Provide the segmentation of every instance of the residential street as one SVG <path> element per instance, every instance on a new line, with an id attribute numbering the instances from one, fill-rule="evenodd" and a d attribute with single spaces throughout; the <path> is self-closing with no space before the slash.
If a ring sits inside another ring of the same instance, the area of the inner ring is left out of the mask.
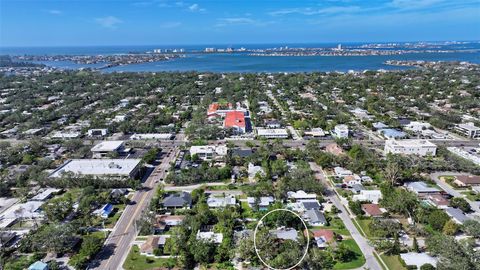
<path id="1" fill-rule="evenodd" d="M 165 177 L 172 161 L 176 158 L 178 151 L 176 147 L 170 155 L 165 156 L 160 164 L 153 171 L 143 185 L 145 189 L 134 192 L 135 193 L 131 200 L 132 203 L 127 206 L 121 216 L 116 225 L 105 242 L 103 250 L 99 253 L 96 260 L 94 261 L 89 269 L 108 270 L 113 270 L 122 269 L 122 265 L 130 250 L 131 245 L 138 233 L 136 229 L 135 222 L 140 216 L 142 212 L 149 204 L 154 195 L 158 180 Z"/>
<path id="2" fill-rule="evenodd" d="M 452 176 L 459 175 L 463 175 L 466 173 L 450 172 L 438 172 L 430 174 L 431 179 L 433 179 L 436 183 L 440 187 L 451 195 L 455 197 L 461 197 L 465 199 L 470 205 L 472 209 L 473 210 L 478 213 L 480 213 L 480 206 L 479 202 L 471 201 L 458 191 L 454 189 L 449 185 L 440 179 L 440 176 L 447 175 L 454 175 Z"/>
<path id="3" fill-rule="evenodd" d="M 369 245 L 367 240 L 362 236 L 353 223 L 346 209 L 332 188 L 327 180 L 322 168 L 315 163 L 310 161 L 310 167 L 315 173 L 317 178 L 325 184 L 327 189 L 325 197 L 333 202 L 333 204 L 341 211 L 338 215 L 345 225 L 345 226 L 362 251 L 366 259 L 366 263 L 363 267 L 373 270 L 383 270 L 380 264 L 377 260 L 374 255 L 375 251 L 374 248 Z"/>

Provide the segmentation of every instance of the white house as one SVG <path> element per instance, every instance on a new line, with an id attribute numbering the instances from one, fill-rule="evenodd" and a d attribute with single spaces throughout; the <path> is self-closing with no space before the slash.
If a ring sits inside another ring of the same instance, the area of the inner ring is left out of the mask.
<path id="1" fill-rule="evenodd" d="M 353 195 L 352 200 L 355 201 L 367 201 L 376 204 L 378 204 L 379 200 L 382 198 L 382 194 L 380 190 L 361 190 L 360 193 L 361 194 Z"/>
<path id="2" fill-rule="evenodd" d="M 421 122 L 413 121 L 411 122 L 405 126 L 404 125 L 404 129 L 409 130 L 413 132 L 414 132 L 418 133 L 423 131 L 423 130 L 431 128 L 431 124 L 430 124 L 426 122 Z"/>
<path id="3" fill-rule="evenodd" d="M 200 229 L 197 233 L 196 238 L 198 240 L 203 240 L 210 241 L 216 244 L 220 244 L 223 240 L 223 235 L 222 233 L 206 232 L 201 232 Z"/>
<path id="4" fill-rule="evenodd" d="M 427 140 L 410 139 L 404 140 L 396 140 L 386 140 L 385 143 L 384 153 L 386 154 L 390 153 L 395 154 L 403 154 L 407 155 L 412 154 L 422 156 L 430 155 L 435 156 L 436 154 L 437 146 L 429 141 Z"/>
<path id="5" fill-rule="evenodd" d="M 248 165 L 248 177 L 250 182 L 254 182 L 257 175 L 257 174 L 264 175 L 266 174 L 261 166 L 255 166 L 254 164 L 250 163 Z"/>
<path id="6" fill-rule="evenodd" d="M 214 146 L 216 145 L 207 145 L 205 146 L 191 146 L 190 150 L 190 154 L 191 156 L 196 155 L 201 159 L 206 161 L 214 159 L 223 157 L 227 155 L 228 148 L 224 145 Z"/>
<path id="7" fill-rule="evenodd" d="M 344 124 L 339 124 L 341 125 L 336 125 L 334 128 L 334 133 L 333 135 L 337 138 L 348 138 L 349 134 L 349 130 L 348 126 Z"/>
<path id="8" fill-rule="evenodd" d="M 207 205 L 211 208 L 219 208 L 236 205 L 236 201 L 235 196 L 231 195 L 229 195 L 225 197 L 220 197 L 210 196 L 207 200 Z"/>
<path id="9" fill-rule="evenodd" d="M 353 175 L 352 171 L 346 169 L 342 167 L 335 167 L 334 169 L 335 177 L 341 179 L 342 179 L 347 176 L 352 175 Z"/>
<path id="10" fill-rule="evenodd" d="M 268 207 L 276 200 L 271 196 L 267 196 L 269 197 L 261 197 L 257 199 L 258 198 L 252 197 L 247 197 L 247 202 L 251 208 L 252 208 L 257 205 L 259 209 L 259 210 L 264 211 L 268 209 Z"/>
<path id="11" fill-rule="evenodd" d="M 317 197 L 318 196 L 314 193 L 306 193 L 305 191 L 301 190 L 295 192 L 291 191 L 288 191 L 287 193 L 287 197 L 290 199 L 298 201 L 301 200 L 305 200 L 316 199 Z"/>

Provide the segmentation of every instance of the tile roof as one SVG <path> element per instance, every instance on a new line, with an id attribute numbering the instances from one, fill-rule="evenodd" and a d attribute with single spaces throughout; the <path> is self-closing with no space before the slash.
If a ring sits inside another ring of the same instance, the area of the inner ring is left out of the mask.
<path id="1" fill-rule="evenodd" d="M 245 116 L 244 112 L 240 111 L 231 111 L 226 113 L 224 127 L 228 128 L 231 127 L 238 127 L 245 128 L 246 124 L 245 123 Z"/>

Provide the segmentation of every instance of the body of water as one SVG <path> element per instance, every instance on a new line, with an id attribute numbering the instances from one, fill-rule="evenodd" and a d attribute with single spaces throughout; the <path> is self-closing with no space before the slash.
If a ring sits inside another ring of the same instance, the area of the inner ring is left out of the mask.
<path id="1" fill-rule="evenodd" d="M 246 53 L 217 54 L 188 54 L 183 58 L 178 58 L 166 61 L 118 66 L 101 70 L 105 72 L 149 72 L 172 71 L 233 72 L 307 72 L 322 71 L 377 70 L 382 69 L 391 70 L 405 69 L 409 67 L 390 66 L 383 63 L 388 60 L 414 60 L 437 61 L 464 61 L 480 64 L 480 52 L 427 53 L 415 53 L 398 55 L 378 56 L 251 56 Z M 225 48 L 229 45 L 200 45 L 178 46 L 116 46 L 94 47 L 68 47 L 0 48 L 0 54 L 19 55 L 27 54 L 42 55 L 82 55 L 119 54 L 133 52 L 144 52 L 156 49 L 183 49 L 187 51 L 201 50 L 206 47 Z M 86 65 L 65 61 L 48 61 L 43 63 L 50 66 L 67 69 L 96 68 L 103 66 L 103 64 Z M 442 46 L 442 49 L 480 49 L 480 43 L 471 43 L 467 44 L 449 45 Z M 301 47 L 324 47 L 331 48 L 337 45 L 329 42 L 329 44 L 289 44 L 290 48 Z M 231 46 L 235 48 L 243 47 L 248 48 L 262 49 L 286 46 L 278 44 Z M 345 43 L 344 46 L 358 46 L 360 43 Z"/>

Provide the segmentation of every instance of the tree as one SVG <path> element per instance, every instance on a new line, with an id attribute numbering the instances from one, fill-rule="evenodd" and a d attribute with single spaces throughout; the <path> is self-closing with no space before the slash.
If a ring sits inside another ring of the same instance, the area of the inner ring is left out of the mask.
<path id="1" fill-rule="evenodd" d="M 471 207 L 470 205 L 464 198 L 460 197 L 455 197 L 450 200 L 450 206 L 461 209 L 463 212 L 467 213 L 471 211 Z"/>
<path id="2" fill-rule="evenodd" d="M 451 220 L 450 220 L 446 222 L 443 228 L 443 233 L 447 235 L 455 235 L 457 232 L 459 227 L 455 221 Z"/>
<path id="3" fill-rule="evenodd" d="M 400 168 L 397 162 L 393 161 L 389 161 L 387 164 L 386 169 L 385 167 L 384 175 L 387 181 L 393 186 L 397 184 L 397 181 L 400 175 Z"/>
<path id="4" fill-rule="evenodd" d="M 413 240 L 412 251 L 418 253 L 420 252 L 420 247 L 419 249 L 418 241 L 416 237 L 414 237 Z"/>
<path id="5" fill-rule="evenodd" d="M 424 264 L 420 267 L 420 270 L 435 270 L 436 268 L 432 265 L 428 263 Z"/>
<path id="6" fill-rule="evenodd" d="M 465 221 L 463 225 L 463 230 L 469 235 L 476 238 L 480 238 L 480 222 L 470 219 L 466 221 Z"/>
<path id="7" fill-rule="evenodd" d="M 332 269 L 335 263 L 333 257 L 331 253 L 327 251 L 323 251 L 315 248 L 310 250 L 308 255 L 305 260 L 304 264 L 307 268 L 308 269 L 315 270 Z"/>
<path id="8" fill-rule="evenodd" d="M 213 262 L 214 258 L 215 250 L 215 245 L 212 241 L 198 240 L 194 240 L 190 245 L 190 253 L 192 254 L 195 261 L 202 264 L 209 263 Z"/>
<path id="9" fill-rule="evenodd" d="M 443 229 L 446 223 L 446 222 L 450 220 L 450 217 L 443 211 L 439 209 L 435 209 L 429 214 L 428 219 L 428 224 L 435 230 L 439 231 Z"/>
<path id="10" fill-rule="evenodd" d="M 343 243 L 340 243 L 336 249 L 334 250 L 333 255 L 336 260 L 342 262 L 348 262 L 353 260 L 356 258 L 357 254 L 351 250 L 350 250 L 348 246 Z"/>
<path id="11" fill-rule="evenodd" d="M 53 222 L 62 221 L 73 211 L 73 203 L 74 205 L 73 199 L 71 193 L 67 193 L 64 197 L 54 198 L 44 205 L 42 207 L 48 219 Z"/>
<path id="12" fill-rule="evenodd" d="M 349 201 L 348 205 L 350 209 L 355 215 L 360 216 L 364 214 L 364 213 L 361 206 L 361 202 L 359 201 Z"/>

